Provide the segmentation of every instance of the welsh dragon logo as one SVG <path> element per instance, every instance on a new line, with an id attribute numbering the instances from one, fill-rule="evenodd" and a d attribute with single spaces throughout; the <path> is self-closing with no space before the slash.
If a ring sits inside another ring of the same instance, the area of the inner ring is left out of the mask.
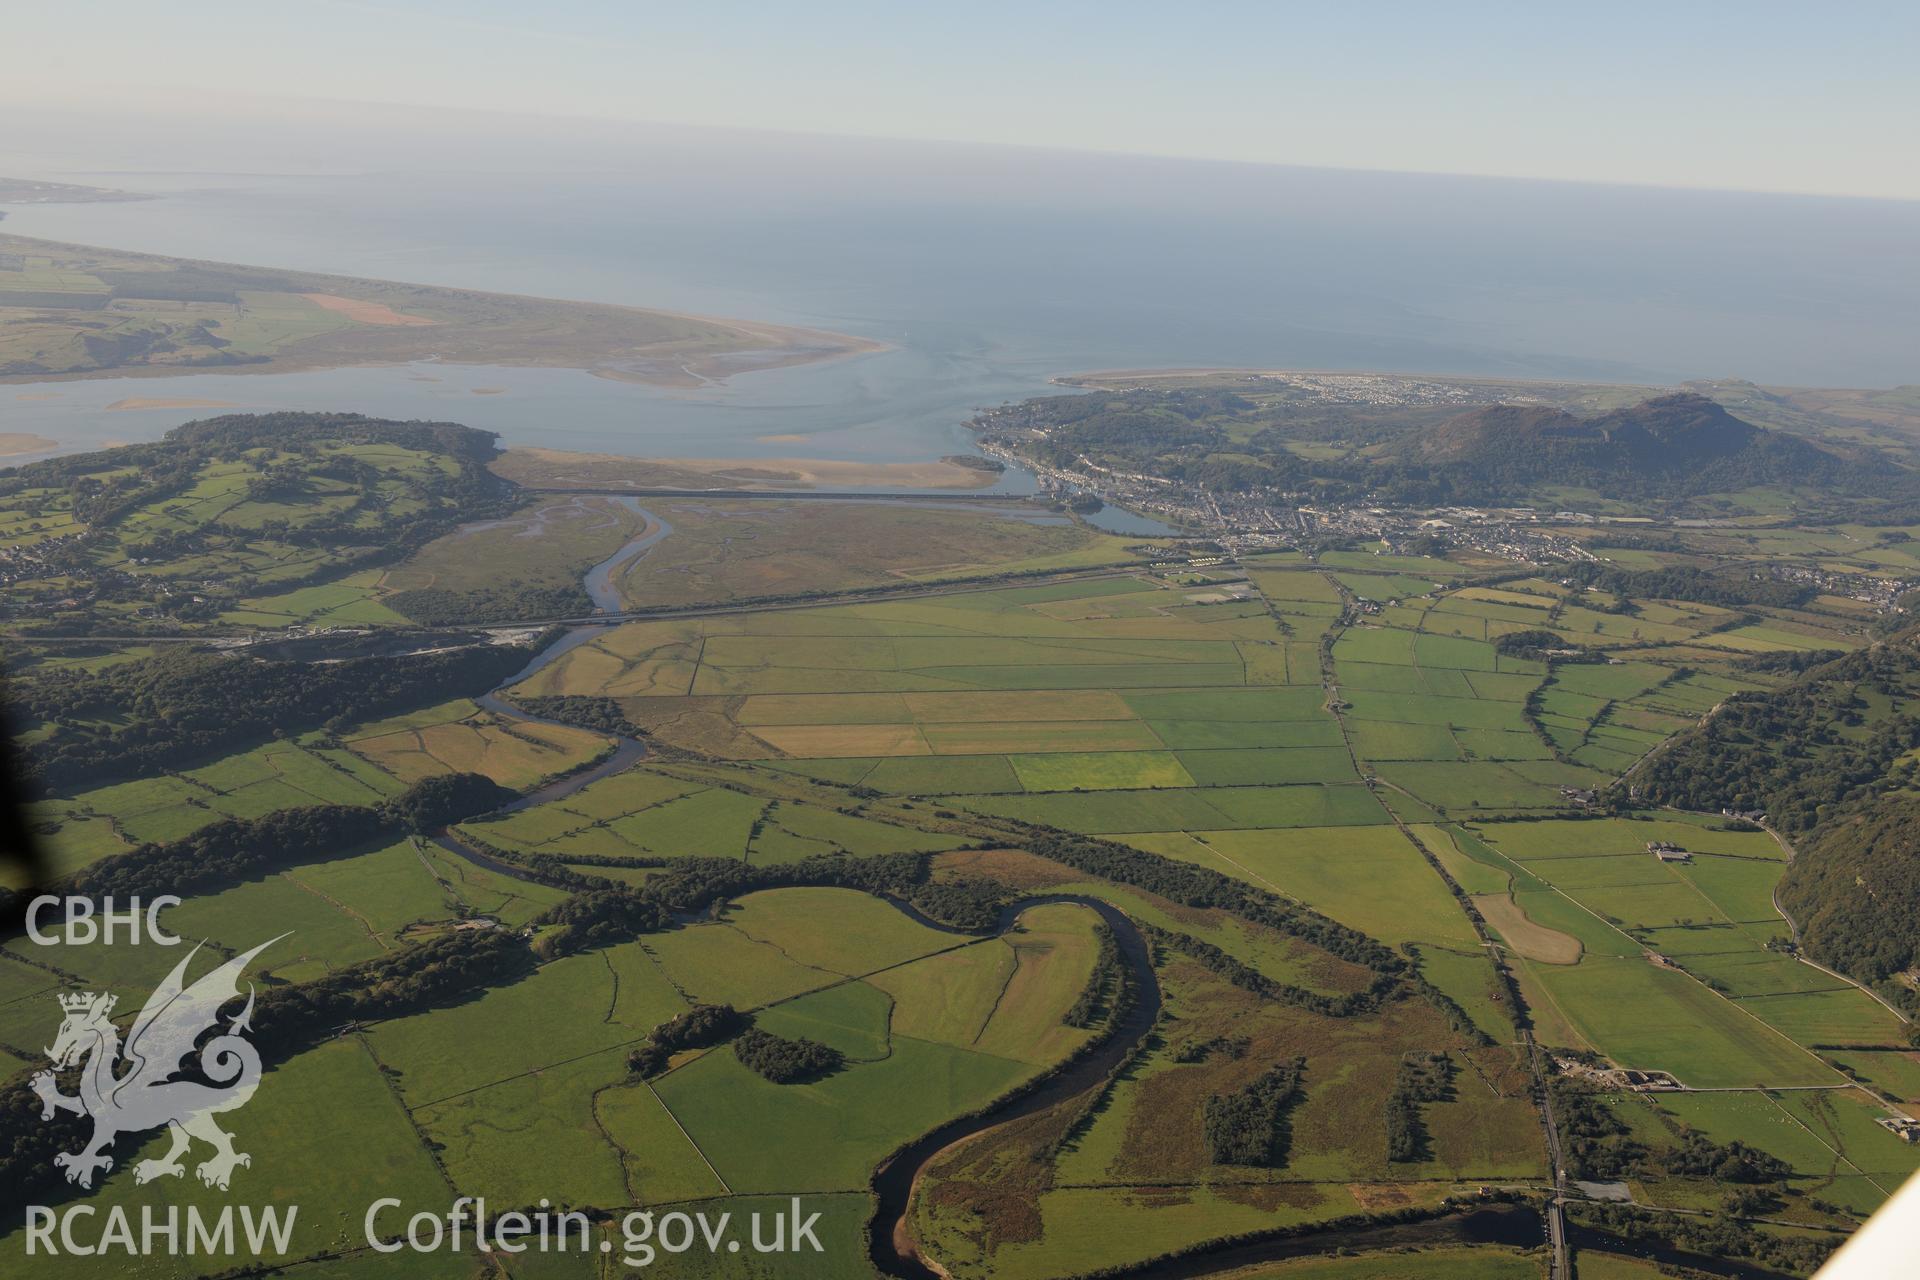
<path id="1" fill-rule="evenodd" d="M 42 1102 L 42 1121 L 64 1111 L 92 1118 L 93 1137 L 79 1153 L 58 1153 L 53 1160 L 70 1182 L 90 1189 L 95 1174 L 113 1167 L 109 1151 L 118 1136 L 168 1127 L 172 1146 L 161 1158 L 141 1160 L 133 1169 L 136 1184 L 185 1173 L 181 1160 L 196 1138 L 215 1149 L 195 1170 L 202 1183 L 225 1191 L 236 1167 L 249 1166 L 252 1157 L 234 1149 L 233 1136 L 220 1128 L 215 1117 L 244 1106 L 254 1094 L 263 1070 L 258 1052 L 245 1037 L 255 1003 L 250 983 L 245 1008 L 220 1030 L 220 1008 L 240 995 L 238 981 L 247 964 L 277 937 L 229 960 L 188 987 L 184 975 L 200 947 L 196 946 L 155 991 L 133 1023 L 124 1043 L 110 1017 L 117 998 L 107 994 L 81 993 L 58 997 L 65 1016 L 53 1046 L 45 1050 L 55 1069 L 40 1071 L 29 1083 Z M 78 1096 L 60 1094 L 54 1071 L 80 1067 Z M 175 1079 L 197 1046 L 200 1079 Z M 210 1029 L 220 1033 L 199 1043 Z"/>

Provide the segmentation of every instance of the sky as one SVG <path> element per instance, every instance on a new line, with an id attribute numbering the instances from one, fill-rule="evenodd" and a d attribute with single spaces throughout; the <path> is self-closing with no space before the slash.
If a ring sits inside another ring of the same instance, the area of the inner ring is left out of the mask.
<path id="1" fill-rule="evenodd" d="M 1920 199 L 1920 83 L 1910 59 L 1920 41 L 1920 4 L 1859 1 L 1613 0 L 1603 5 L 1378 0 L 1150 3 L 1133 0 L 970 0 L 967 4 L 620 0 L 214 0 L 71 0 L 16 7 L 8 20 L 9 68 L 0 93 L 16 142 L 33 131 L 34 114 L 80 110 L 120 119 L 135 138 L 142 119 L 197 113 L 300 114 L 327 102 L 373 103 L 550 117 L 998 144 L 1315 166 Z"/>

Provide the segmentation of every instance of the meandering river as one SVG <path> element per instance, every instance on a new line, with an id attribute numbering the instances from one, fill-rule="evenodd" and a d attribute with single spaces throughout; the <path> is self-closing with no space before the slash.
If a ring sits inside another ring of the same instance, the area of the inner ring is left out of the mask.
<path id="1" fill-rule="evenodd" d="M 646 522 L 642 533 L 587 571 L 582 582 L 597 611 L 611 614 L 622 608 L 617 576 L 674 531 L 669 523 L 639 505 L 637 497 L 614 497 Z M 527 664 L 473 701 L 496 715 L 515 720 L 564 727 L 562 722 L 535 715 L 504 699 L 502 691 L 519 684 L 604 630 L 600 623 L 577 625 L 534 655 Z M 560 777 L 503 807 L 504 812 L 514 812 L 561 799 L 595 782 L 629 768 L 648 754 L 643 741 L 615 734 L 615 752 L 591 767 Z M 443 836 L 438 842 L 458 852 L 471 853 L 465 847 Z"/>
<path id="2" fill-rule="evenodd" d="M 1100 1088 L 1138 1047 L 1159 1017 L 1162 1000 L 1147 944 L 1132 920 L 1111 904 L 1085 895 L 1039 895 L 1011 904 L 1000 912 L 996 933 L 1005 934 L 1026 909 L 1066 902 L 1094 910 L 1114 934 L 1131 999 L 1114 1027 L 1094 1048 L 987 1111 L 951 1121 L 896 1152 L 876 1172 L 872 1185 L 879 1204 L 868 1236 L 874 1264 L 890 1275 L 930 1280 L 942 1275 L 922 1259 L 911 1238 L 907 1215 L 915 1185 L 928 1164 L 944 1150 L 977 1134 Z M 616 584 L 621 572 L 674 531 L 671 525 L 630 498 L 617 499 L 646 521 L 645 530 L 587 572 L 583 581 L 598 610 L 611 613 L 623 606 Z M 621 736 L 612 755 L 591 768 L 572 773 L 503 806 L 510 813 L 561 799 L 646 758 L 644 742 Z M 501 697 L 501 691 L 522 682 L 600 632 L 600 625 L 584 624 L 572 629 L 475 702 L 500 716 L 538 723 L 560 723 L 529 714 Z M 434 836 L 435 844 L 488 869 L 512 876 L 525 874 L 510 864 L 491 857 L 444 831 Z M 927 927 L 964 934 L 894 899 L 893 906 Z"/>
<path id="3" fill-rule="evenodd" d="M 871 1186 L 878 1202 L 867 1232 L 871 1261 L 884 1274 L 916 1280 L 938 1280 L 946 1274 L 924 1259 L 912 1235 L 909 1214 L 913 1194 L 924 1171 L 941 1153 L 984 1132 L 1079 1097 L 1101 1087 L 1138 1048 L 1159 1017 L 1163 1001 L 1147 944 L 1132 920 L 1110 903 L 1085 895 L 1035 895 L 1002 909 L 996 930 L 1003 935 L 1022 912 L 1037 906 L 1066 902 L 1094 910 L 1113 933 L 1122 963 L 1131 1000 L 1107 1036 L 1089 1051 L 1029 1087 L 981 1113 L 947 1122 L 896 1152 L 876 1170 Z M 921 923 L 943 926 L 909 910 Z"/>
<path id="4" fill-rule="evenodd" d="M 1106 1037 L 1082 1054 L 984 1110 L 949 1121 L 899 1149 L 877 1168 L 870 1184 L 876 1203 L 867 1231 L 868 1258 L 880 1273 L 906 1280 L 945 1280 L 946 1273 L 923 1255 L 911 1229 L 911 1202 L 925 1172 L 940 1155 L 982 1134 L 1102 1089 L 1141 1045 L 1159 1018 L 1164 1001 L 1146 941 L 1132 920 L 1110 902 L 1082 894 L 1048 894 L 1026 897 L 1001 909 L 992 934 L 969 933 L 933 919 L 899 899 L 884 900 L 925 927 L 972 936 L 1003 936 L 1025 910 L 1044 905 L 1068 903 L 1093 910 L 1113 933 L 1130 999 Z M 1541 1242 L 1543 1218 L 1529 1206 L 1503 1204 L 1425 1221 L 1306 1236 L 1279 1234 L 1140 1266 L 1125 1273 L 1143 1280 L 1195 1280 L 1265 1262 L 1344 1248 L 1356 1249 L 1456 1242 L 1495 1243 L 1524 1247 Z M 617 499 L 646 522 L 643 532 L 586 572 L 584 584 L 599 612 L 617 612 L 623 604 L 616 585 L 620 573 L 674 531 L 671 525 L 629 497 Z M 614 753 L 591 767 L 562 777 L 503 806 L 508 813 L 556 801 L 640 762 L 648 754 L 642 741 L 617 735 Z M 498 716 L 535 723 L 561 724 L 529 713 L 502 698 L 501 691 L 521 683 L 602 631 L 600 623 L 577 625 L 531 658 L 526 665 L 474 701 Z M 491 872 L 526 879 L 525 871 L 443 831 L 433 837 L 435 844 Z M 1590 1232 L 1592 1245 L 1606 1240 Z M 1748 1274 L 1736 1268 L 1719 1274 Z"/>

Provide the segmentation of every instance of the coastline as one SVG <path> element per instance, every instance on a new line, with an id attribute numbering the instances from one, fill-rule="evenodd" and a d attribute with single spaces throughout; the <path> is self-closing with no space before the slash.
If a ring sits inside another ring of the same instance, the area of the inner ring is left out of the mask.
<path id="1" fill-rule="evenodd" d="M 1668 383 L 1605 380 L 1600 378 L 1539 378 L 1391 370 L 1198 366 L 1103 369 L 1057 374 L 1047 379 L 1052 385 L 1078 390 L 1120 392 L 1132 388 L 1167 388 L 1186 382 L 1203 385 L 1250 378 L 1317 380 L 1366 380 L 1462 389 L 1564 405 L 1578 412 L 1601 410 L 1638 399 L 1684 391 L 1702 394 L 1759 425 L 1795 431 L 1809 418 L 1832 425 L 1843 423 L 1905 439 L 1920 431 L 1920 405 L 1905 384 L 1887 387 L 1851 387 L 1764 382 L 1732 377 L 1694 377 Z"/>
<path id="2" fill-rule="evenodd" d="M 1151 367 L 1133 368 L 1108 368 L 1053 375 L 1047 380 L 1054 385 L 1087 389 L 1110 388 L 1116 382 L 1160 382 L 1191 379 L 1243 378 L 1247 377 L 1382 378 L 1425 381 L 1452 385 L 1534 387 L 1603 387 L 1657 393 L 1672 390 L 1679 385 L 1586 378 L 1538 378 L 1363 368 L 1326 368 L 1229 366 Z"/>
<path id="3" fill-rule="evenodd" d="M 0 386 L 122 378 L 157 378 L 211 374 L 256 375 L 407 364 L 432 360 L 451 364 L 573 369 L 616 380 L 680 389 L 717 385 L 733 375 L 851 358 L 892 349 L 882 341 L 824 330 L 749 320 L 701 316 L 640 306 L 579 301 L 184 258 L 13 235 L 0 230 L 0 251 L 41 256 L 101 258 L 168 271 L 253 276 L 277 291 L 355 300 L 407 314 L 431 313 L 426 323 L 363 323 L 295 339 L 259 358 L 232 362 L 128 363 L 91 368 L 0 373 Z M 46 309 L 36 308 L 38 322 L 46 323 Z"/>

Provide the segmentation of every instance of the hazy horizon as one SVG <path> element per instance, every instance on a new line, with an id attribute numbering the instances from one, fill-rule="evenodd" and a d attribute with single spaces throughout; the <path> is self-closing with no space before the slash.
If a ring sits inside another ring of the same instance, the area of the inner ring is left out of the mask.
<path id="1" fill-rule="evenodd" d="M 1917 199 L 1920 174 L 1903 162 L 1917 93 L 1903 54 L 1920 40 L 1920 10 L 1873 0 L 1852 0 L 1818 10 L 1769 0 L 1732 9 L 1623 0 L 1601 21 L 1579 11 L 1521 10 L 1484 0 L 1442 9 L 1394 0 L 1361 10 L 1209 0 L 1177 14 L 1143 3 L 1018 5 L 990 0 L 954 12 L 859 2 L 786 10 L 725 0 L 687 12 L 590 0 L 555 0 L 533 18 L 505 0 L 325 0 L 299 7 L 210 0 L 182 9 L 100 0 L 81 9 L 42 7 L 17 14 L 9 36 L 46 56 L 17 61 L 0 96 L 31 111 L 73 96 L 126 121 L 159 94 L 220 92 L 428 108 L 487 108 L 588 122 L 773 129 L 809 134 L 1002 144 L 1263 163 Z M 1845 76 L 1812 76 L 1811 69 L 1844 65 Z"/>
<path id="2" fill-rule="evenodd" d="M 1779 199 L 1871 204 L 1920 204 L 1920 185 L 1905 193 L 1800 190 L 1762 184 L 1663 180 L 1653 177 L 1540 174 L 1375 163 L 1246 158 L 1139 148 L 1079 146 L 1059 142 L 920 137 L 880 130 L 817 130 L 776 124 L 750 125 L 584 116 L 555 111 L 511 111 L 491 107 L 175 88 L 134 90 L 143 129 L 129 132 L 126 110 L 102 108 L 90 95 L 28 94 L 16 83 L 0 86 L 0 103 L 33 108 L 32 124 L 0 142 L 0 174 L 55 181 L 88 176 L 338 176 L 387 170 L 469 172 L 496 170 L 526 176 L 604 172 L 610 159 L 605 149 L 680 143 L 765 151 L 769 157 L 816 146 L 870 152 L 891 162 L 901 155 L 1119 161 L 1177 164 L 1218 171 L 1330 173 L 1612 189 L 1765 196 Z"/>

